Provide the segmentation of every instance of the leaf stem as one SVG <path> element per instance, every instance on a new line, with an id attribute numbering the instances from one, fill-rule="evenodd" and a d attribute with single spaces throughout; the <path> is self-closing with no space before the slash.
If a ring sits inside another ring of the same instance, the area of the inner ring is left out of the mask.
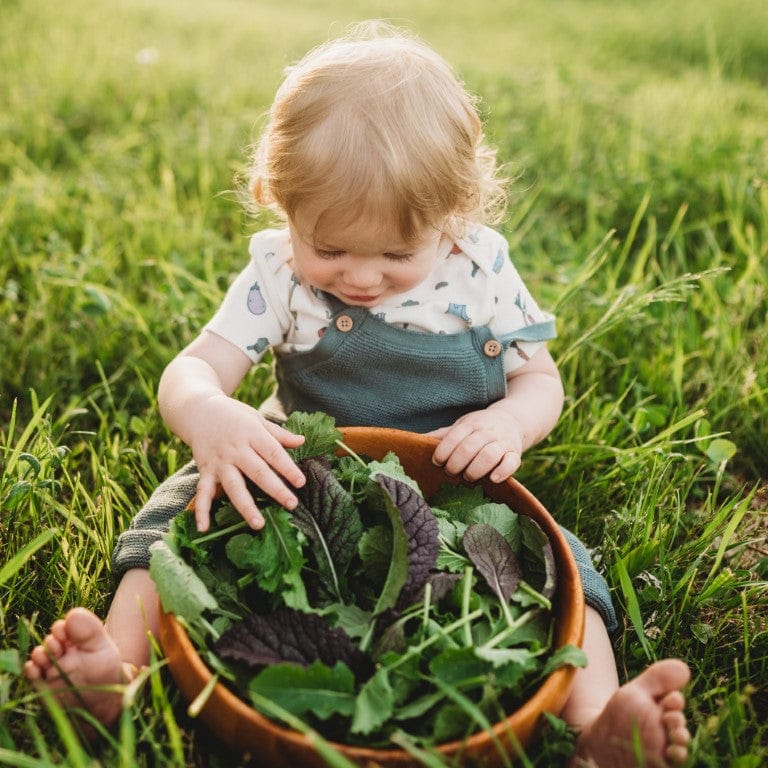
<path id="1" fill-rule="evenodd" d="M 194 718 L 198 716 L 210 697 L 219 679 L 219 675 L 214 673 L 204 687 L 189 705 L 187 709 L 187 713 L 189 717 Z"/>
<path id="2" fill-rule="evenodd" d="M 536 610 L 530 610 L 522 613 L 516 620 L 510 621 L 507 627 L 484 643 L 480 648 L 487 649 L 491 649 L 497 647 L 520 628 L 530 621 L 537 612 Z"/>
<path id="3" fill-rule="evenodd" d="M 310 744 L 321 756 L 331 768 L 356 768 L 356 765 L 330 745 L 320 734 L 309 726 L 305 722 L 274 702 L 250 689 L 249 694 L 254 705 L 270 717 L 281 720 L 290 727 L 304 735 Z"/>
<path id="4" fill-rule="evenodd" d="M 230 533 L 249 526 L 245 520 L 240 521 L 220 530 L 216 530 L 192 540 L 192 544 L 199 544 L 220 538 Z"/>
<path id="5" fill-rule="evenodd" d="M 466 566 L 464 572 L 464 576 L 462 598 L 462 618 L 466 617 L 469 613 L 470 609 L 472 582 L 472 576 L 473 568 L 470 566 Z M 463 630 L 465 645 L 470 648 L 473 644 L 473 638 L 470 624 L 468 622 L 464 624 Z"/>
<path id="6" fill-rule="evenodd" d="M 538 604 L 547 610 L 551 610 L 552 605 L 550 600 L 522 579 L 518 586 L 518 590 L 524 593 L 535 600 Z"/>
<path id="7" fill-rule="evenodd" d="M 340 448 L 346 452 L 356 460 L 364 467 L 367 467 L 368 465 L 359 455 L 342 441 L 340 440 L 335 440 L 335 442 Z"/>
<path id="8" fill-rule="evenodd" d="M 480 608 L 441 628 L 440 631 L 432 635 L 417 645 L 411 646 L 400 656 L 390 664 L 384 665 L 388 669 L 395 669 L 413 656 L 420 654 L 427 648 L 443 637 L 450 634 L 470 622 L 481 616 L 483 612 Z"/>
<path id="9" fill-rule="evenodd" d="M 422 635 L 425 635 L 428 627 L 432 592 L 432 585 L 428 580 L 425 586 L 422 616 Z"/>
<path id="10" fill-rule="evenodd" d="M 511 627 L 515 625 L 515 621 L 512 616 L 510 611 L 509 606 L 504 600 L 501 593 L 499 593 L 499 601 L 508 627 Z"/>

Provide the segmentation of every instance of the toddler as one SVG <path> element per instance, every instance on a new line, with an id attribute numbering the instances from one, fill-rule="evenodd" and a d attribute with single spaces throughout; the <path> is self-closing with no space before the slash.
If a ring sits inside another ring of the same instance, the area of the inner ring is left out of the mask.
<path id="1" fill-rule="evenodd" d="M 194 496 L 198 530 L 207 530 L 212 500 L 220 489 L 255 530 L 265 523 L 246 485 L 246 477 L 289 510 L 298 504 L 293 491 L 306 481 L 286 451 L 304 440 L 280 427 L 280 416 L 295 410 L 323 411 L 334 416 L 338 425 L 377 425 L 427 433 L 440 438 L 432 459 L 450 475 L 501 482 L 518 469 L 524 451 L 550 434 L 562 411 L 563 393 L 559 373 L 544 343 L 554 336 L 554 318 L 539 308 L 509 258 L 507 243 L 488 225 L 497 223 L 507 204 L 493 153 L 485 142 L 474 101 L 443 58 L 415 37 L 380 23 L 367 23 L 316 49 L 288 71 L 254 154 L 248 195 L 251 205 L 276 211 L 282 224 L 251 237 L 248 263 L 201 334 L 168 365 L 159 383 L 158 402 L 165 422 L 191 449 L 194 461 L 163 483 L 116 543 L 113 564 L 120 581 L 105 623 L 82 607 L 70 611 L 31 654 L 24 671 L 35 685 L 53 690 L 65 706 L 87 706 L 97 719 L 109 725 L 120 715 L 121 695 L 103 686 L 130 681 L 149 658 L 148 631 L 158 634 L 157 596 L 148 572 L 149 546 Z M 688 666 L 674 658 L 658 662 L 620 688 L 609 633 L 617 622 L 605 582 L 595 570 L 583 545 L 566 531 L 580 569 L 588 606 L 584 645 L 589 664 L 578 672 L 562 717 L 579 732 L 574 765 L 635 766 L 639 747 L 645 765 L 675 765 L 687 759 L 688 736 L 682 690 L 689 678 Z M 278 389 L 270 402 L 259 410 L 232 397 L 241 380 L 268 348 L 274 351 Z"/>

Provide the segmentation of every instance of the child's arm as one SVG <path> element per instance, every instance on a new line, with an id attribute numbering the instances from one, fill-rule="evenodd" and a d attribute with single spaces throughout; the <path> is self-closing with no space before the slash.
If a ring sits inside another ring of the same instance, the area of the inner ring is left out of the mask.
<path id="1" fill-rule="evenodd" d="M 158 398 L 161 415 L 170 429 L 190 446 L 200 474 L 195 504 L 197 526 L 200 531 L 207 530 L 211 503 L 220 484 L 232 503 L 253 528 L 263 527 L 264 520 L 246 486 L 245 477 L 249 478 L 267 494 L 287 508 L 295 508 L 297 500 L 287 483 L 299 488 L 305 483 L 304 476 L 284 449 L 300 445 L 304 439 L 268 421 L 253 408 L 231 397 L 253 362 L 239 349 L 218 335 L 205 331 L 166 366 L 159 385 Z"/>
<path id="2" fill-rule="evenodd" d="M 561 413 L 563 404 L 563 388 L 557 367 L 546 348 L 542 348 L 527 362 L 508 376 L 508 392 L 506 397 L 481 410 L 469 413 L 458 419 L 452 426 L 440 429 L 430 433 L 442 439 L 434 452 L 433 461 L 452 475 L 462 475 L 471 482 L 489 474 L 492 482 L 502 482 L 519 468 L 523 452 L 546 437 L 554 427 Z"/>

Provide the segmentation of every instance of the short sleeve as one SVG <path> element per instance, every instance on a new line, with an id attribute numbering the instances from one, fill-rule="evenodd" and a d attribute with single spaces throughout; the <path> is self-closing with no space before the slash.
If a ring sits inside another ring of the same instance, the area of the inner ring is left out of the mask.
<path id="1" fill-rule="evenodd" d="M 285 300 L 290 288 L 291 270 L 286 266 L 290 252 L 286 233 L 275 230 L 266 230 L 253 236 L 249 245 L 250 260 L 230 286 L 222 303 L 210 321 L 206 324 L 205 329 L 222 337 L 240 349 L 255 363 L 259 361 L 267 349 L 280 344 L 283 340 L 290 324 L 290 316 L 286 309 Z"/>
<path id="2" fill-rule="evenodd" d="M 544 346 L 546 341 L 556 336 L 555 319 L 553 315 L 541 309 L 531 294 L 509 256 L 506 241 L 499 236 L 499 246 L 493 263 L 494 281 L 494 299 L 496 306 L 496 311 L 490 327 L 505 348 L 505 370 L 508 374 L 521 367 L 540 349 Z"/>

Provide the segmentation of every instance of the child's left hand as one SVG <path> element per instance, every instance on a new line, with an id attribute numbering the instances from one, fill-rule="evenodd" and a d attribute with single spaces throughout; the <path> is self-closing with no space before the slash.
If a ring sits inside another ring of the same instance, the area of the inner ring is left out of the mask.
<path id="1" fill-rule="evenodd" d="M 488 474 L 492 482 L 503 482 L 517 470 L 521 463 L 524 446 L 522 427 L 517 418 L 502 408 L 490 408 L 468 413 L 457 420 L 452 426 L 439 429 L 427 434 L 441 439 L 433 455 L 433 463 L 442 467 L 449 475 L 462 475 L 466 481 L 475 481 Z"/>
<path id="2" fill-rule="evenodd" d="M 462 475 L 466 481 L 473 482 L 487 475 L 492 482 L 501 483 L 520 467 L 523 452 L 547 436 L 556 424 L 563 406 L 563 388 L 556 365 L 546 348 L 541 348 L 530 360 L 507 375 L 507 395 L 484 409 L 467 413 L 451 425 L 428 433 L 441 439 L 433 455 L 433 462 L 453 476 Z"/>

